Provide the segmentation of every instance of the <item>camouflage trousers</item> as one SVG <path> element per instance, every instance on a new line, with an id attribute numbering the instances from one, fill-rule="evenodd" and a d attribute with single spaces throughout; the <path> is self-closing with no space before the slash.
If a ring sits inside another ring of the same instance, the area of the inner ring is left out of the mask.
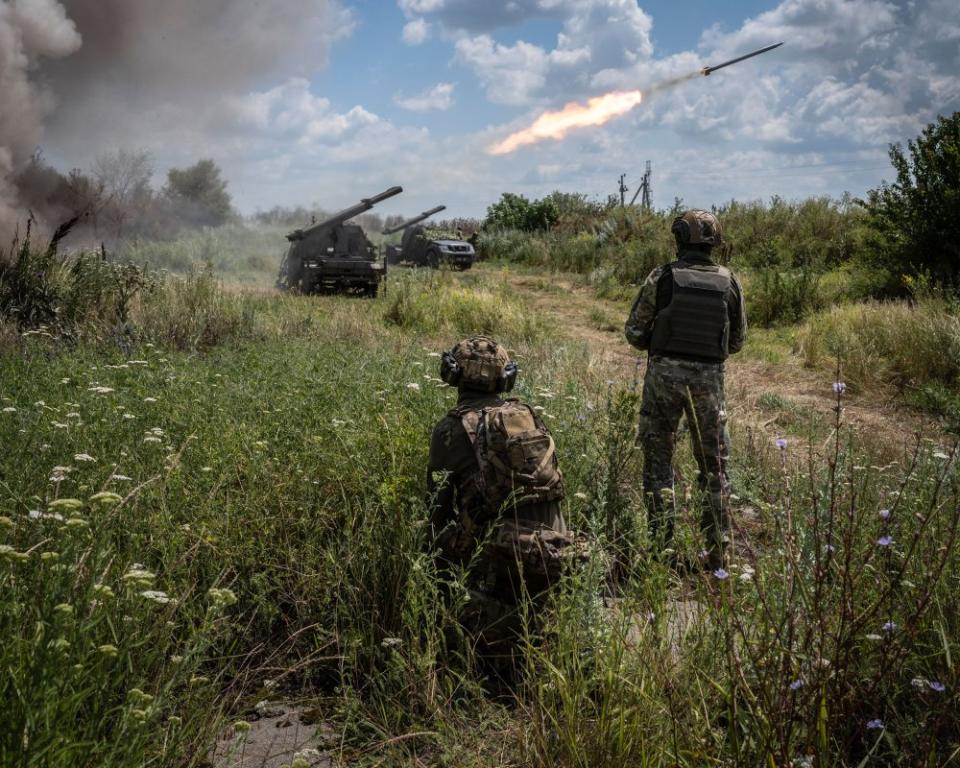
<path id="1" fill-rule="evenodd" d="M 728 491 L 727 468 L 730 442 L 727 429 L 724 396 L 724 374 L 722 364 L 703 363 L 663 357 L 654 357 L 649 360 L 644 383 L 638 439 L 644 454 L 643 486 L 648 509 L 648 522 L 651 538 L 665 548 L 672 541 L 675 517 L 673 459 L 676 446 L 676 437 L 681 417 L 686 416 L 698 469 L 698 484 L 705 496 L 701 518 L 701 527 L 706 538 L 710 567 L 718 567 L 722 562 L 727 530 L 726 495 Z"/>

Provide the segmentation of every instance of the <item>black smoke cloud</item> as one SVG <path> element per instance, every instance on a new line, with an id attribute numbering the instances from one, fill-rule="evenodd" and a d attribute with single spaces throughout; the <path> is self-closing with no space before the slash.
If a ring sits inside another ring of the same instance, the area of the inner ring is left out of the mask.
<path id="1" fill-rule="evenodd" d="M 120 147 L 135 148 L 163 145 L 170 155 L 196 156 L 217 153 L 211 141 L 219 124 L 230 119 L 221 107 L 249 90 L 274 83 L 279 75 L 309 77 L 324 66 L 331 42 L 350 33 L 353 19 L 335 0 L 202 0 L 0 0 L 0 238 L 6 238 L 23 211 L 16 179 L 38 146 L 55 145 L 58 157 L 71 166 L 88 167 L 98 154 Z"/>

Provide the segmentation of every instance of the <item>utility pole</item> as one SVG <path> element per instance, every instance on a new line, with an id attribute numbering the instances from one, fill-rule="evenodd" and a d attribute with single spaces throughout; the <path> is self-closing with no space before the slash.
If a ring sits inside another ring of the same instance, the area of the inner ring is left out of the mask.
<path id="1" fill-rule="evenodd" d="M 652 205 L 652 201 L 651 178 L 652 174 L 650 161 L 646 161 L 645 171 L 642 180 L 630 202 L 631 207 L 642 192 L 641 204 L 642 210 L 650 212 Z"/>
<path id="2" fill-rule="evenodd" d="M 652 207 L 652 197 L 651 180 L 652 174 L 651 165 L 651 161 L 646 161 L 645 171 L 642 182 L 643 193 L 642 202 L 641 204 L 644 210 L 649 212 Z"/>
<path id="3" fill-rule="evenodd" d="M 624 207 L 625 203 L 625 195 L 628 190 L 625 184 L 625 174 L 621 174 L 619 181 L 620 207 Z"/>

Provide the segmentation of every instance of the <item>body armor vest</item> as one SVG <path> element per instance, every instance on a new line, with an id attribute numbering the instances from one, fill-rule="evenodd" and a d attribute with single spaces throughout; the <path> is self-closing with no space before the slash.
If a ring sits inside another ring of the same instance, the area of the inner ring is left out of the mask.
<path id="1" fill-rule="evenodd" d="M 669 304 L 657 312 L 651 337 L 650 350 L 651 355 L 663 355 L 705 362 L 723 362 L 728 356 L 729 323 L 728 304 L 731 291 L 732 279 L 729 270 L 721 266 L 696 268 L 675 263 L 669 267 L 670 276 L 663 279 L 672 279 L 672 296 Z"/>

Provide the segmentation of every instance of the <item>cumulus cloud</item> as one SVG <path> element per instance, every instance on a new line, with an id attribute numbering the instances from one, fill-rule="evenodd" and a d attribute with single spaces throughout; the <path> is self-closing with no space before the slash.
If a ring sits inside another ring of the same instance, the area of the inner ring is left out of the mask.
<path id="1" fill-rule="evenodd" d="M 409 22 L 403 27 L 402 34 L 402 39 L 405 44 L 412 46 L 416 46 L 422 44 L 428 39 L 430 30 L 427 22 L 422 17 Z"/>
<path id="2" fill-rule="evenodd" d="M 606 69 L 627 67 L 637 61 L 649 59 L 653 51 L 651 38 L 652 20 L 633 0 L 540 0 L 535 2 L 484 5 L 492 19 L 499 18 L 495 10 L 502 9 L 507 16 L 560 15 L 563 20 L 556 46 L 549 50 L 522 40 L 510 45 L 498 43 L 487 33 L 476 35 L 462 34 L 456 42 L 456 56 L 476 73 L 488 96 L 494 102 L 519 105 L 535 103 L 557 93 L 563 93 L 566 98 L 586 93 L 592 74 Z M 445 23 L 457 25 L 476 11 L 455 3 L 443 8 Z"/>
<path id="3" fill-rule="evenodd" d="M 403 109 L 417 112 L 438 111 L 448 110 L 454 103 L 453 97 L 454 85 L 450 83 L 439 83 L 416 96 L 410 97 L 395 96 L 393 101 Z"/>

